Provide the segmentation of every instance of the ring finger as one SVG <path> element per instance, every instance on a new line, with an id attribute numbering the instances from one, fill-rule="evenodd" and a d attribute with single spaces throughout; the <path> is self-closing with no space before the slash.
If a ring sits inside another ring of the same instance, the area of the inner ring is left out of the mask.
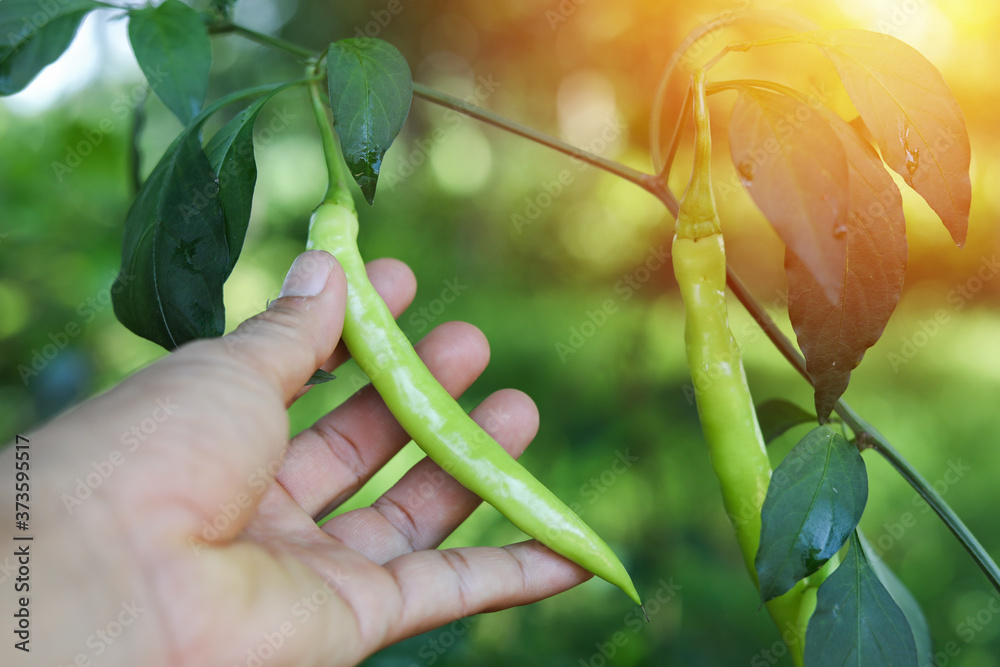
<path id="1" fill-rule="evenodd" d="M 483 502 L 474 494 L 466 489 L 429 458 L 424 458 L 412 468 L 392 487 L 369 507 L 361 508 L 336 517 L 324 524 L 323 530 L 347 546 L 360 552 L 375 562 L 381 564 L 407 553 L 436 547 Z M 514 457 L 520 456 L 537 432 L 538 414 L 534 403 L 527 395 L 515 390 L 502 390 L 491 395 L 471 413 L 472 418 L 478 423 Z"/>

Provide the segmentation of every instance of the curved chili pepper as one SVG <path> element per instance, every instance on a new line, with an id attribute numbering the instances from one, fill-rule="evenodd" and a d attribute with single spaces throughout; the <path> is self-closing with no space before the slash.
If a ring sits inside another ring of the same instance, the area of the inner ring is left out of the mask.
<path id="1" fill-rule="evenodd" d="M 622 589 L 637 605 L 642 603 L 628 573 L 609 547 L 595 532 L 475 423 L 430 373 L 369 281 L 357 246 L 358 218 L 349 197 L 339 197 L 337 202 L 322 204 L 311 217 L 308 247 L 328 251 L 340 261 L 348 281 L 348 296 L 343 339 L 353 358 L 370 379 L 396 419 L 425 453 L 464 486 L 497 509 L 522 531 L 565 557 Z"/>

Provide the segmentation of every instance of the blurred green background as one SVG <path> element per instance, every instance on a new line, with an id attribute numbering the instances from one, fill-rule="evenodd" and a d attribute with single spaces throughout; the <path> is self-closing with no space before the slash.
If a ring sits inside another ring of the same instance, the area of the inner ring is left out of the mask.
<path id="1" fill-rule="evenodd" d="M 578 167 L 558 154 L 415 100 L 403 133 L 386 158 L 376 207 L 362 209 L 361 249 L 366 258 L 393 256 L 408 262 L 420 280 L 417 298 L 400 323 L 414 341 L 446 320 L 466 320 L 483 329 L 492 344 L 492 364 L 461 401 L 469 409 L 499 387 L 516 387 L 533 396 L 541 412 L 541 432 L 523 462 L 612 543 L 646 596 L 670 600 L 650 605 L 651 623 L 639 624 L 627 599 L 600 580 L 532 606 L 482 616 L 407 640 L 370 658 L 369 665 L 790 665 L 742 567 L 686 388 L 682 312 L 670 269 L 635 273 L 671 235 L 671 221 L 650 195 L 602 173 Z M 73 51 L 25 93 L 0 104 L 0 433 L 5 441 L 164 354 L 115 322 L 107 291 L 118 268 L 122 223 L 129 205 L 131 111 L 143 91 L 119 21 L 106 12 L 89 18 Z M 904 191 L 911 247 L 905 295 L 882 340 L 855 373 L 847 398 L 934 483 L 992 553 L 999 554 L 997 408 L 1000 397 L 1000 281 L 994 281 L 1000 184 L 996 122 L 999 8 L 993 2 L 843 2 L 804 9 L 796 3 L 769 3 L 777 12 L 802 11 L 823 27 L 859 27 L 889 32 L 911 43 L 941 68 L 965 111 L 972 136 L 974 201 L 968 246 L 959 251 L 921 200 Z M 682 2 L 383 0 L 349 3 L 243 1 L 236 20 L 311 47 L 360 32 L 390 40 L 408 57 L 415 78 L 640 169 L 649 169 L 649 114 L 661 69 L 685 34 L 716 12 L 739 9 L 747 2 Z M 884 462 L 868 454 L 871 492 L 862 527 L 922 603 L 931 627 L 944 664 L 977 667 L 1000 666 L 1000 625 L 988 609 L 989 585 L 949 534 Z M 230 327 L 263 308 L 304 243 L 308 215 L 325 188 L 320 148 L 300 90 L 274 100 L 258 123 L 257 155 L 260 172 L 247 245 L 226 290 Z M 731 261 L 756 294 L 784 324 L 782 246 L 745 195 L 721 201 Z M 231 35 L 215 38 L 211 98 L 240 87 L 300 76 L 295 59 Z M 809 407 L 810 392 L 734 302 L 732 315 L 756 399 L 782 396 Z M 830 80 L 830 67 L 805 51 L 737 58 L 717 73 L 751 72 L 804 87 Z M 293 432 L 302 429 L 364 382 L 357 369 L 343 369 L 337 382 L 315 389 L 293 408 Z M 157 99 L 149 99 L 140 144 L 145 174 L 180 128 Z M 522 537 L 490 507 L 479 510 L 447 544 L 502 544 Z M 369 502 L 420 455 L 410 445 L 354 502 Z M 713 100 L 720 178 L 732 178 L 724 138 L 730 98 Z M 730 31 L 695 48 L 701 61 L 742 33 Z M 801 428 L 772 445 L 776 463 L 804 432 Z M 689 163 L 685 146 L 671 183 L 679 192 Z M 637 461 L 621 473 L 612 464 L 626 453 Z M 464 287 L 450 304 L 439 297 L 455 283 Z M 602 320 L 594 315 L 609 298 L 617 310 Z M 620 288 L 630 277 L 643 283 L 637 291 Z M 928 324 L 941 310 L 948 320 L 934 329 Z"/>

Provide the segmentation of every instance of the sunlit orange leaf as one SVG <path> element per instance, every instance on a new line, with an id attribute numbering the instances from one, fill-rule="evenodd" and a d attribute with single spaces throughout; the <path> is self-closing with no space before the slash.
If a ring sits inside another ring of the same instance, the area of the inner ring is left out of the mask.
<path id="1" fill-rule="evenodd" d="M 955 242 L 961 247 L 965 243 L 971 199 L 971 187 L 969 173 L 971 150 L 964 117 L 958 104 L 938 70 L 915 49 L 888 35 L 860 30 L 833 30 L 807 33 L 796 38 L 817 45 L 834 64 L 849 96 L 876 139 L 885 162 L 905 179 L 906 183 L 922 196 L 940 217 Z"/>
<path id="2" fill-rule="evenodd" d="M 730 148 L 733 161 L 744 185 L 787 247 L 813 275 L 831 304 L 840 301 L 844 283 L 848 194 L 846 157 L 838 137 L 816 110 L 798 99 L 768 90 L 746 88 L 734 106 L 730 128 Z"/>
<path id="3" fill-rule="evenodd" d="M 812 274 L 794 254 L 786 253 L 786 268 L 789 284 L 789 315 L 816 389 L 815 400 L 817 415 L 824 420 L 848 385 L 850 373 L 861 361 L 865 351 L 879 339 L 889 318 L 897 304 L 903 283 L 907 258 L 905 227 L 900 193 L 876 152 L 853 128 L 830 111 L 820 110 L 842 143 L 847 160 L 849 191 L 849 204 L 847 220 L 847 267 L 842 298 L 834 305 L 826 299 Z"/>

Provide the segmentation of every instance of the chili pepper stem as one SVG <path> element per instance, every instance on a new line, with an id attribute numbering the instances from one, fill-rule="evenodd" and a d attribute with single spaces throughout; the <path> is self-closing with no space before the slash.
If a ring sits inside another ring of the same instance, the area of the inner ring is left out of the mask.
<path id="1" fill-rule="evenodd" d="M 326 107 L 321 98 L 320 86 L 314 79 L 309 85 L 311 105 L 316 119 L 321 139 L 326 167 L 328 174 L 328 188 L 322 203 L 327 204 L 337 204 L 354 211 L 353 199 L 348 188 L 349 173 L 346 165 L 343 161 L 338 139 L 332 130 L 327 114 Z M 317 63 L 316 70 L 320 69 Z"/>

